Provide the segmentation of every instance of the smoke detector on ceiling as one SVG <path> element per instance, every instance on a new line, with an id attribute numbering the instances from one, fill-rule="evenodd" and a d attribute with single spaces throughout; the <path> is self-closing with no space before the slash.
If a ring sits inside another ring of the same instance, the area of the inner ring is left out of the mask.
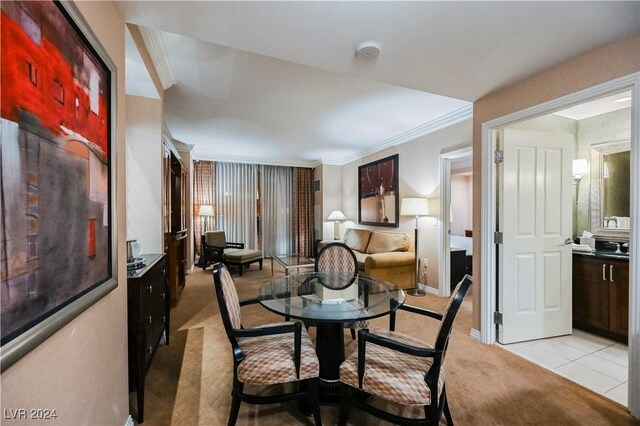
<path id="1" fill-rule="evenodd" d="M 380 47 L 377 43 L 373 42 L 364 42 L 357 46 L 355 53 L 356 57 L 360 59 L 367 60 L 373 60 L 377 58 L 380 52 Z"/>

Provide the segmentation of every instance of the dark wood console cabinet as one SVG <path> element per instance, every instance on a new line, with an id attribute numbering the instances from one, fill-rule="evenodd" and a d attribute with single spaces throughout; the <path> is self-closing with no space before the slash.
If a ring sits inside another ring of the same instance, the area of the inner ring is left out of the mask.
<path id="1" fill-rule="evenodd" d="M 146 375 L 157 348 L 162 341 L 169 345 L 170 310 L 168 281 L 166 272 L 167 268 L 166 256 L 160 254 L 143 256 L 145 266 L 138 269 L 128 271 L 127 289 L 128 323 L 129 389 L 137 392 L 137 422 L 142 423 L 144 419 L 144 392 Z"/>
<path id="2" fill-rule="evenodd" d="M 577 254 L 573 254 L 573 326 L 626 344 L 628 339 L 629 275 L 629 262 L 625 260 Z"/>
<path id="3" fill-rule="evenodd" d="M 177 155 L 165 143 L 163 158 L 164 188 L 164 244 L 168 263 L 169 293 L 172 308 L 176 306 L 186 282 L 187 262 L 187 252 L 186 248 L 187 236 L 186 222 L 187 210 L 186 198 L 187 190 L 187 170 Z"/>

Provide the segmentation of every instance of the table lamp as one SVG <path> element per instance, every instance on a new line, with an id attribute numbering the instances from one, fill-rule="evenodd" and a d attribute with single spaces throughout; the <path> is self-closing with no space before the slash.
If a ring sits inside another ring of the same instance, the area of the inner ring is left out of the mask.
<path id="1" fill-rule="evenodd" d="M 346 216 L 340 211 L 339 210 L 335 210 L 328 216 L 327 220 L 334 221 L 334 240 L 339 240 L 340 238 L 340 222 L 343 221 L 347 220 Z"/>
<path id="2" fill-rule="evenodd" d="M 416 221 L 415 226 L 415 277 L 416 281 L 415 288 L 408 290 L 407 293 L 414 296 L 422 296 L 426 295 L 426 292 L 420 288 L 419 279 L 418 244 L 418 218 L 421 216 L 429 216 L 429 204 L 427 198 L 403 198 L 401 204 L 401 210 L 400 215 L 405 216 L 415 216 Z"/>

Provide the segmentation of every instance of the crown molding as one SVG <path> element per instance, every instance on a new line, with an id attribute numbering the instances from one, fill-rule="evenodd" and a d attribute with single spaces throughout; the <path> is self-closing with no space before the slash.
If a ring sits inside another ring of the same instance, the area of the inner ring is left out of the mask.
<path id="1" fill-rule="evenodd" d="M 443 129 L 450 126 L 467 120 L 473 118 L 473 104 L 467 106 L 428 122 L 413 128 L 359 151 L 352 155 L 343 157 L 323 157 L 321 160 L 323 164 L 328 164 L 343 165 L 388 148 L 408 142 Z"/>
<path id="2" fill-rule="evenodd" d="M 197 152 L 193 155 L 195 160 L 209 161 L 226 162 L 237 163 L 252 164 L 267 165 L 280 166 L 295 167 L 314 168 L 322 164 L 318 161 L 305 161 L 290 159 L 276 159 L 263 157 L 240 156 L 215 154 L 204 152 Z"/>
<path id="3" fill-rule="evenodd" d="M 173 86 L 176 82 L 169 63 L 165 44 L 160 32 L 151 28 L 140 26 L 139 27 L 141 35 L 146 46 L 163 88 L 165 90 Z"/>

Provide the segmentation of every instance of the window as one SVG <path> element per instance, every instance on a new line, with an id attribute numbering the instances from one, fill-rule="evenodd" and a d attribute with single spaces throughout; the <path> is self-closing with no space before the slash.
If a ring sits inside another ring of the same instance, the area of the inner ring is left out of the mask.
<path id="1" fill-rule="evenodd" d="M 28 62 L 27 63 L 27 69 L 30 82 L 35 86 L 37 86 L 37 69 L 32 63 Z"/>
<path id="2" fill-rule="evenodd" d="M 64 87 L 56 80 L 53 81 L 54 85 L 53 92 L 54 99 L 58 101 L 60 104 L 64 105 Z"/>

